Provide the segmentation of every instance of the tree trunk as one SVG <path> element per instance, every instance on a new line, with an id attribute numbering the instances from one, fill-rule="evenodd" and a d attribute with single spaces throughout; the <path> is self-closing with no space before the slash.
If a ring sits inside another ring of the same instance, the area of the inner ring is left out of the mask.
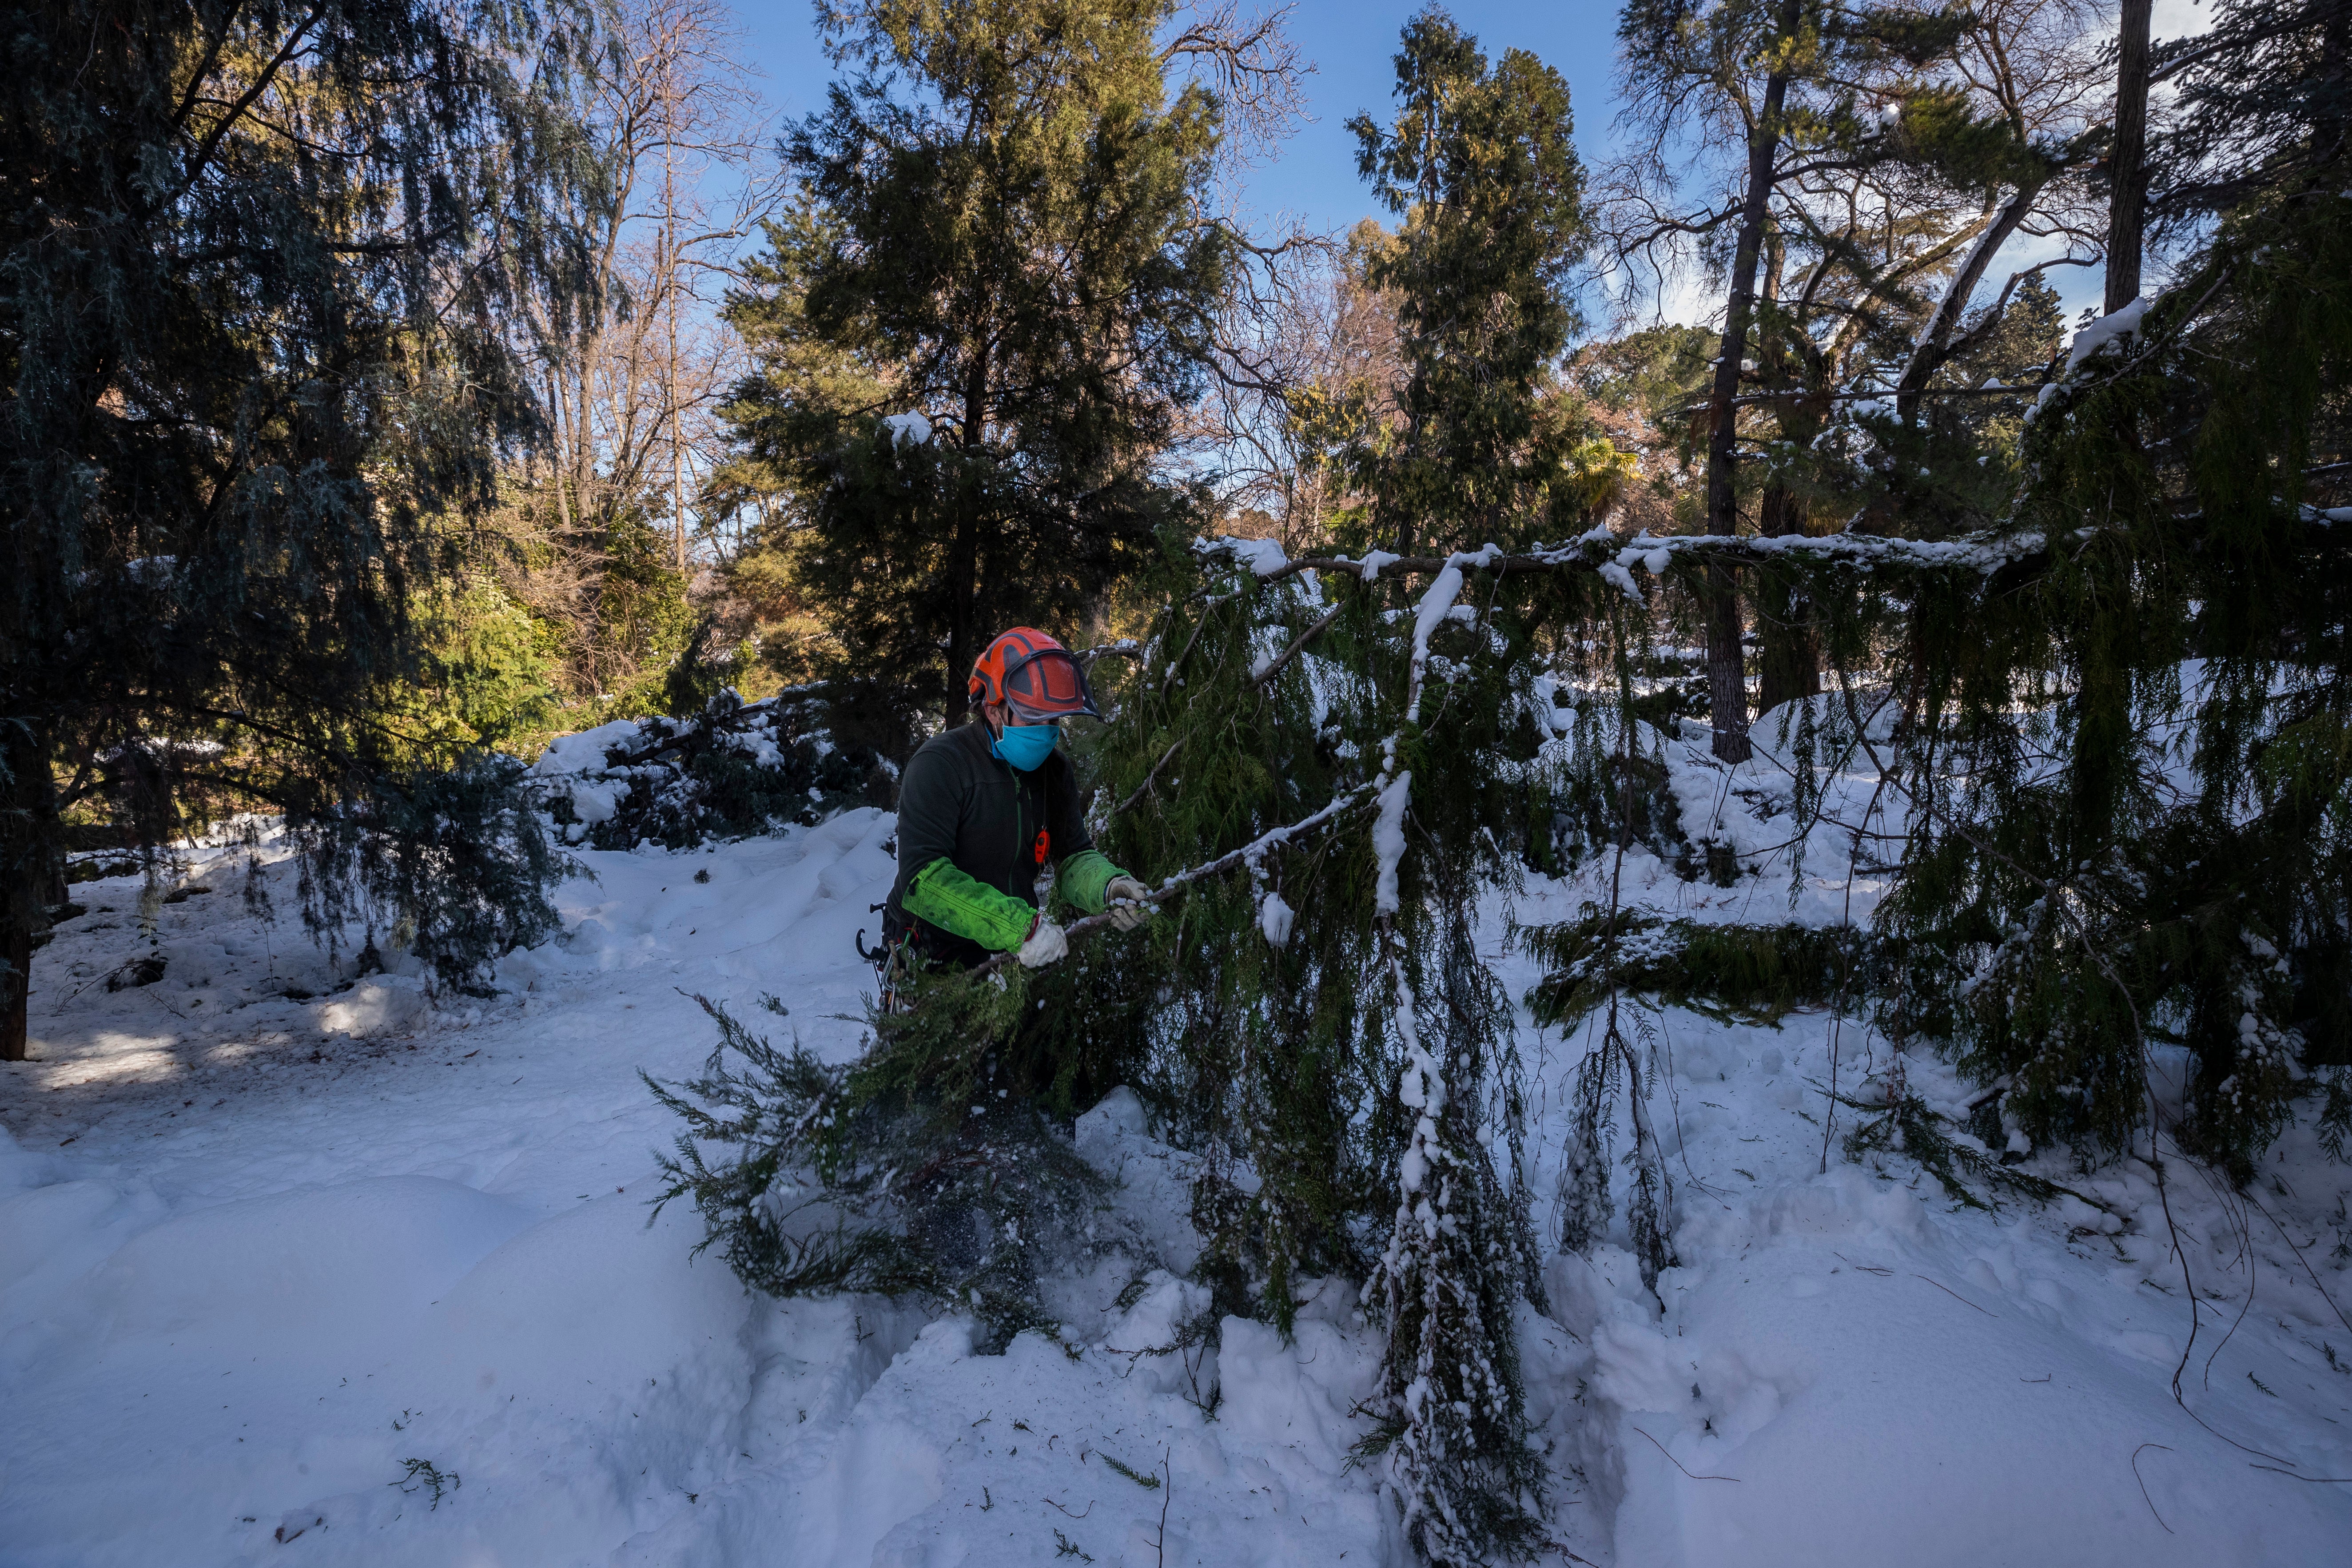
<path id="1" fill-rule="evenodd" d="M 1970 299 L 1996 255 L 2031 214 L 2050 175 L 2047 172 L 2021 183 L 1970 249 L 1917 341 L 1896 386 L 1896 414 L 1906 426 L 1916 421 L 1926 387 L 1935 373 L 1952 357 L 1950 344 Z M 2006 289 L 1993 307 L 1998 313 L 2008 296 Z"/>
<path id="2" fill-rule="evenodd" d="M 1750 132 L 1748 181 L 1731 274 L 1723 335 L 1712 388 L 1706 478 L 1706 528 L 1708 534 L 1728 536 L 1737 532 L 1737 399 L 1756 294 L 1757 274 L 1768 223 L 1780 120 L 1790 79 L 1784 68 L 1769 76 L 1762 109 Z M 1740 605 L 1731 570 L 1713 563 L 1708 568 L 1706 623 L 1713 753 L 1722 761 L 1738 763 L 1750 756 Z M 1800 0 L 1782 0 L 1778 26 L 1781 39 L 1794 36 L 1801 17 Z"/>
<path id="3" fill-rule="evenodd" d="M 6 967 L 0 974 L 0 1062 L 26 1060 L 28 1038 L 29 971 L 35 935 L 46 927 L 58 874 L 57 809 L 46 733 L 12 725 L 0 726 L 0 960 Z"/>
<path id="4" fill-rule="evenodd" d="M 2106 253 L 2105 311 L 2112 315 L 2140 294 L 2145 208 L 2147 176 L 2146 163 L 2147 107 L 2149 89 L 2151 0 L 2123 0 L 2120 21 L 2119 54 L 2112 162 L 2111 203 Z"/>
<path id="5" fill-rule="evenodd" d="M 1759 573 L 1755 596 L 1759 645 L 1759 711 L 1767 711 L 1783 703 L 1821 693 L 1820 639 L 1809 598 L 1773 572 Z M 1767 485 L 1759 508 L 1759 532 L 1769 537 L 1807 532 L 1804 503 L 1777 479 Z"/>
<path id="6" fill-rule="evenodd" d="M 0 973 L 0 1062 L 25 1061 L 28 1055 L 29 980 L 33 932 L 29 925 L 10 918 L 0 924 L 0 963 L 6 964 L 5 973 Z"/>
<path id="7" fill-rule="evenodd" d="M 2345 89 L 2347 60 L 2352 60 L 2352 18 L 2340 5 L 2331 11 L 2322 25 L 2321 40 L 2322 76 L 2334 89 L 2322 100 L 2318 119 L 2324 130 L 2322 144 L 2334 156 L 2340 157 L 2347 139 L 2347 120 Z"/>
<path id="8" fill-rule="evenodd" d="M 951 727 L 962 707 L 963 687 L 982 648 L 976 624 L 979 539 L 983 495 L 974 480 L 975 463 L 967 459 L 955 478 L 956 526 L 949 557 L 951 599 L 947 657 L 945 717 Z M 967 374 L 960 445 L 968 459 L 977 459 L 984 438 L 989 350 L 983 339 Z"/>

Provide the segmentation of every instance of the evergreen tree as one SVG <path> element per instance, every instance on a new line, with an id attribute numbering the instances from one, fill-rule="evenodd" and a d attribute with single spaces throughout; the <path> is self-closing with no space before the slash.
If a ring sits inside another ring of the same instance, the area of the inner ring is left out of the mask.
<path id="1" fill-rule="evenodd" d="M 1442 8 L 1430 7 L 1406 24 L 1395 62 L 1397 118 L 1387 131 L 1361 113 L 1349 122 L 1359 145 L 1359 168 L 1382 203 L 1404 220 L 1394 238 L 1366 254 L 1364 280 L 1392 300 L 1408 379 L 1400 397 L 1402 428 L 1355 451 L 1357 483 L 1375 498 L 1374 521 L 1383 546 L 1411 555 L 1424 535 L 1510 540 L 1536 514 L 1545 481 L 1559 473 L 1564 427 L 1538 430 L 1537 395 L 1561 354 L 1573 324 L 1567 272 L 1582 249 L 1581 169 L 1572 144 L 1569 89 L 1559 74 L 1526 50 L 1508 49 L 1494 66 Z"/>
<path id="2" fill-rule="evenodd" d="M 1981 1075 L 2011 1074 L 2015 1111 L 2033 1134 L 2111 1150 L 2146 1131 L 2243 1175 L 2292 1115 L 2311 1068 L 2328 1083 L 2321 1123 L 2338 1143 L 2352 1126 L 2352 1014 L 2343 1001 L 2352 976 L 2352 682 L 2344 665 L 2347 599 L 2342 530 L 2321 502 L 2340 501 L 2352 350 L 2352 152 L 2343 133 L 2345 9 L 2320 5 L 2287 13 L 2226 10 L 2210 39 L 2162 51 L 2189 81 L 2180 121 L 2153 142 L 2149 179 L 2158 212 L 2220 214 L 2203 243 L 2182 258 L 2175 281 L 2136 315 L 2085 336 L 2032 415 L 2016 526 L 2083 542 L 2053 558 L 2028 597 L 1977 626 L 1930 681 L 1967 730 L 1967 754 L 1987 760 L 2048 749 L 2056 765 L 1988 780 L 1974 802 L 1931 817 L 1894 912 L 1897 929 L 1948 946 L 1997 931 L 1961 1038 Z M 2167 1125 L 2143 1082 L 2143 1053 L 2155 1039 L 2188 1046 L 2196 1064 L 2179 1125 Z M 1993 694 L 2028 671 L 2037 699 L 2026 712 Z M 2183 737 L 2187 779 L 2166 777 L 2162 736 Z"/>
<path id="3" fill-rule="evenodd" d="M 1775 205 L 1783 186 L 1822 168 L 1861 169 L 1893 157 L 1896 149 L 1866 110 L 1875 101 L 1900 97 L 1910 75 L 1949 46 L 1960 26 L 1958 14 L 1899 5 L 1848 6 L 1814 0 L 1631 0 L 1620 16 L 1623 86 L 1633 121 L 1647 139 L 1644 178 L 1664 188 L 1675 183 L 1664 162 L 1675 153 L 1717 150 L 1735 166 L 1723 199 L 1700 215 L 1672 214 L 1654 226 L 1657 235 L 1696 236 L 1724 252 L 1725 307 L 1707 410 L 1705 524 L 1710 534 L 1738 533 L 1740 384 L 1752 367 L 1761 273 L 1775 230 Z M 1715 754 L 1727 762 L 1750 755 L 1740 606 L 1734 579 L 1718 564 L 1706 594 L 1706 634 Z"/>
<path id="4" fill-rule="evenodd" d="M 361 854 L 373 833 L 448 835 L 467 812 L 479 837 L 451 859 L 405 856 L 375 891 L 445 872 L 461 883 L 415 905 L 425 946 L 488 941 L 473 909 L 446 931 L 432 921 L 498 883 L 490 923 L 527 935 L 549 918 L 537 881 L 550 869 L 532 823 L 477 788 L 499 770 L 474 767 L 452 788 L 406 786 L 418 750 L 386 717 L 420 650 L 409 619 L 412 594 L 447 562 L 455 512 L 487 497 L 496 443 L 521 433 L 520 401 L 496 324 L 561 258 L 541 198 L 565 174 L 566 130 L 544 100 L 589 32 L 569 8 L 391 0 L 57 0 L 0 13 L 11 68 L 0 88 L 0 512 L 8 563 L 0 596 L 0 1056 L 22 1057 L 29 946 L 58 886 L 64 807 L 102 804 L 155 845 L 196 793 L 276 807 Z"/>
<path id="5" fill-rule="evenodd" d="M 1222 133 L 1217 97 L 1196 82 L 1173 90 L 1153 33 L 1172 12 L 1165 0 L 994 0 L 945 6 L 877 0 L 824 15 L 829 50 L 848 75 L 786 141 L 785 154 L 810 204 L 802 218 L 772 228 L 765 286 L 737 297 L 729 314 L 763 361 L 730 410 L 747 447 L 793 495 L 794 565 L 808 592 L 825 605 L 844 673 L 892 680 L 908 702 L 945 708 L 987 637 L 1016 621 L 1067 626 L 1087 616 L 1160 526 L 1192 501 L 1158 469 L 1179 406 L 1196 394 L 1234 253 L 1230 233 L 1199 216 Z M 815 362 L 841 369 L 810 380 L 799 374 Z M 880 422 L 889 413 L 921 416 L 923 425 Z"/>
<path id="6" fill-rule="evenodd" d="M 2301 189 L 2314 188 L 2352 153 L 2352 0 L 2312 0 L 2286 5 L 2225 0 L 2214 11 L 2210 30 L 2156 47 L 2151 80 L 2178 82 L 2178 105 L 2150 150 L 2151 207 L 2160 226 L 2177 226 Z"/>
<path id="7" fill-rule="evenodd" d="M 1492 513 L 1453 511 L 1425 553 L 1285 560 L 1265 542 L 1165 546 L 1161 608 L 1094 753 L 1110 854 L 1170 873 L 1154 897 L 1169 918 L 1121 942 L 1084 921 L 1066 970 L 946 979 L 835 1080 L 772 1060 L 762 1086 L 709 1077 L 706 1095 L 761 1126 L 725 1169 L 678 1168 L 751 1279 L 838 1280 L 857 1258 L 908 1258 L 941 1289 L 919 1202 L 809 1257 L 759 1221 L 803 1175 L 856 1170 L 1017 1166 L 989 1132 L 947 1126 L 972 1103 L 1064 1113 L 1115 1082 L 1136 1084 L 1171 1140 L 1201 1154 L 1192 1212 L 1216 1308 L 1286 1322 L 1300 1276 L 1341 1270 L 1360 1280 L 1386 1336 L 1373 1452 L 1414 1547 L 1433 1562 L 1492 1563 L 1525 1539 L 1534 1480 L 1510 1336 L 1535 1271 L 1519 1139 L 1524 1089 L 1509 1013 L 1471 938 L 1473 910 L 1519 873 L 1647 845 L 1696 879 L 1651 696 L 1663 598 L 1768 566 L 1807 603 L 1830 689 L 1791 724 L 1791 847 L 1825 821 L 1822 773 L 1868 757 L 1905 845 L 1875 931 L 1664 925 L 1611 904 L 1559 929 L 1512 934 L 1560 966 L 1533 999 L 1540 1012 L 1608 1006 L 1599 1047 L 1580 1063 L 1559 1215 L 1564 1246 L 1594 1245 L 1617 1209 L 1649 1288 L 1673 1262 L 1674 1189 L 1643 1102 L 1654 1060 L 1635 993 L 1772 1007 L 1865 995 L 1900 1049 L 1947 1048 L 1988 1089 L 1986 1118 L 2094 1162 L 2138 1142 L 2158 1175 L 2186 1152 L 2242 1178 L 2319 1078 L 2323 1137 L 2352 1139 L 2352 690 L 2345 672 L 2347 493 L 2344 412 L 2352 378 L 2352 247 L 2346 173 L 2297 131 L 2140 318 L 2084 335 L 2021 418 L 2001 402 L 1925 406 L 1937 466 L 2021 447 L 1990 526 L 1950 537 L 1967 506 L 1889 489 L 1874 531 L 1759 540 L 1715 534 L 1476 550 Z M 2024 277 L 1994 311 L 1955 319 L 1928 377 L 2024 379 L 2056 336 L 2055 300 Z M 1868 364 L 1909 366 L 1931 304 L 1889 285 L 1885 259 L 1815 242 Z M 2048 1195 L 2057 1189 L 1965 1156 L 1918 1100 L 1897 1094 L 1858 1146 L 1905 1146 L 1931 1169 Z M 1688 385 L 1688 343 L 1661 335 L 1616 355 L 1627 391 Z M 2149 1089 L 2150 1047 L 2185 1045 L 2196 1069 L 2180 1121 Z M 1022 1321 L 1022 1269 L 991 1256 L 983 1310 Z M 1632 1138 L 1621 1190 L 1610 1143 L 1621 1093 Z M 1534 528 L 1527 489 L 1504 501 L 1506 523 Z M 1959 115 L 1934 169 L 1982 125 Z M 1796 358 L 1794 311 L 1768 324 Z M 899 1142 L 926 1105 L 951 1114 Z M 1398 615 L 1380 579 L 1418 590 Z"/>

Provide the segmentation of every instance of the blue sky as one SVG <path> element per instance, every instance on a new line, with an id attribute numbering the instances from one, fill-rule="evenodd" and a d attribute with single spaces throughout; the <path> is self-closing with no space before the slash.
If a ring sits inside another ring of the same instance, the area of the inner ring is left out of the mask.
<path id="1" fill-rule="evenodd" d="M 1300 0 L 1290 14 L 1288 31 L 1316 71 L 1307 82 L 1310 122 L 1301 127 L 1274 161 L 1251 171 L 1244 195 L 1247 205 L 1264 218 L 1286 213 L 1315 230 L 1339 231 L 1366 216 L 1382 216 L 1356 172 L 1354 142 L 1344 126 L 1360 110 L 1385 120 L 1391 109 L 1398 32 L 1423 0 Z M 1559 0 L 1548 4 L 1463 0 L 1448 8 L 1492 58 L 1513 47 L 1529 49 L 1562 74 L 1570 83 L 1577 143 L 1589 167 L 1606 154 L 1618 106 L 1614 91 L 1617 0 Z M 817 46 L 809 0 L 738 0 L 751 58 L 764 74 L 761 89 L 778 116 L 802 116 L 821 104 L 832 71 Z M 2201 32 L 2207 23 L 2202 0 L 2157 0 L 2154 32 L 2160 38 Z M 2103 275 L 2099 268 L 2061 268 L 2049 274 L 2069 314 L 2099 299 Z"/>
<path id="2" fill-rule="evenodd" d="M 1290 16 L 1288 31 L 1316 71 L 1307 83 L 1312 121 L 1289 141 L 1277 160 L 1251 172 L 1246 196 L 1261 214 L 1290 213 L 1315 229 L 1340 229 L 1378 209 L 1356 172 L 1354 144 L 1344 125 L 1360 110 L 1385 120 L 1391 101 L 1394 55 L 1400 28 L 1421 6 L 1398 0 L 1302 0 Z M 1570 81 L 1578 144 L 1589 163 L 1604 149 L 1614 108 L 1615 0 L 1568 0 L 1552 4 L 1458 4 L 1449 6 L 1459 24 L 1475 35 L 1490 58 L 1513 47 L 1530 49 Z M 750 52 L 766 78 L 761 86 L 772 107 L 783 115 L 800 116 L 820 105 L 832 74 L 815 42 L 813 7 L 804 0 L 740 0 Z"/>

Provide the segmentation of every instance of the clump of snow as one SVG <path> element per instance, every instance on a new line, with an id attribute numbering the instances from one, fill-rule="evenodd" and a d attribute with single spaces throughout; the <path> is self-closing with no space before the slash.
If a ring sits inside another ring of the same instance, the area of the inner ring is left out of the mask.
<path id="1" fill-rule="evenodd" d="M 2126 339 L 2137 336 L 2151 301 L 2140 296 L 2115 311 L 2093 321 L 2075 332 L 2059 378 L 2065 380 L 2086 362 Z"/>
<path id="2" fill-rule="evenodd" d="M 1295 912 L 1277 891 L 1268 890 L 1261 902 L 1259 922 L 1260 931 L 1270 945 L 1279 948 L 1286 944 L 1295 919 Z"/>
<path id="3" fill-rule="evenodd" d="M 1644 603 L 1639 585 L 1626 567 L 1618 561 L 1604 561 L 1596 569 L 1602 579 L 1619 589 L 1628 598 L 1637 604 Z"/>
<path id="4" fill-rule="evenodd" d="M 1377 791 L 1373 839 L 1376 859 L 1376 910 L 1382 914 L 1393 914 L 1399 910 L 1398 869 L 1405 847 L 1403 817 L 1411 798 L 1412 772 L 1404 769 L 1390 775 Z"/>
<path id="5" fill-rule="evenodd" d="M 1436 626 L 1446 620 L 1464 584 L 1463 557 L 1451 558 L 1433 579 L 1416 605 L 1412 634 L 1412 650 L 1416 660 L 1425 658 L 1428 641 Z"/>
<path id="6" fill-rule="evenodd" d="M 567 793 L 574 818 L 581 827 L 592 827 L 611 820 L 617 813 L 620 802 L 633 788 L 629 780 L 593 780 L 583 778 L 572 783 Z"/>
<path id="7" fill-rule="evenodd" d="M 884 416 L 880 423 L 884 431 L 893 446 L 919 445 L 929 440 L 933 433 L 932 423 L 920 412 L 908 412 Z"/>
<path id="8" fill-rule="evenodd" d="M 533 765 L 532 773 L 542 777 L 604 770 L 611 754 L 630 750 L 644 733 L 645 726 L 642 721 L 620 720 L 554 739 Z"/>
<path id="9" fill-rule="evenodd" d="M 358 1037 L 412 1029 L 424 1020 L 431 1006 L 421 979 L 405 975 L 382 975 L 359 984 L 320 1009 L 319 1027 L 322 1034 L 345 1034 Z"/>
<path id="10" fill-rule="evenodd" d="M 1239 563 L 1246 566 L 1257 576 L 1264 577 L 1275 574 L 1288 564 L 1288 560 L 1279 542 L 1274 540 L 1223 537 L 1217 542 Z"/>

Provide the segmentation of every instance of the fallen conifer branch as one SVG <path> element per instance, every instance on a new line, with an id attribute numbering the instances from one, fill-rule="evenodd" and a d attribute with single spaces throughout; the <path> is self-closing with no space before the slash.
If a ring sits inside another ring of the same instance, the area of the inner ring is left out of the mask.
<path id="1" fill-rule="evenodd" d="M 1157 907 L 1195 882 L 1222 873 L 1286 845 L 1296 836 L 1333 822 L 1351 807 L 1370 803 L 1376 786 L 1368 783 L 1343 793 L 1306 818 L 1268 831 L 1251 842 L 1213 859 L 1175 874 L 1139 902 Z M 1112 921 L 1110 910 L 1084 917 L 1065 928 L 1065 936 L 1073 941 L 1103 929 Z M 976 978 L 992 974 L 1016 957 L 1011 951 L 996 953 L 971 972 Z"/>
<path id="2" fill-rule="evenodd" d="M 1587 571 L 1603 574 L 1631 591 L 1634 569 L 1663 574 L 1678 557 L 1688 555 L 1731 564 L 1760 565 L 1789 557 L 1849 563 L 1859 567 L 1895 566 L 1915 569 L 1973 569 L 1987 574 L 2046 553 L 2049 541 L 2038 531 L 2005 535 L 1979 534 L 1941 542 L 1847 532 L 1826 536 L 1619 535 L 1604 528 L 1592 531 L 1565 544 L 1507 553 L 1496 545 L 1443 555 L 1400 556 L 1375 550 L 1360 560 L 1339 555 L 1271 561 L 1264 549 L 1244 558 L 1225 538 L 1202 543 L 1204 552 L 1226 552 L 1263 581 L 1275 582 L 1309 571 L 1353 575 L 1360 580 L 1433 574 L 1451 569 L 1474 569 L 1499 574 Z"/>

